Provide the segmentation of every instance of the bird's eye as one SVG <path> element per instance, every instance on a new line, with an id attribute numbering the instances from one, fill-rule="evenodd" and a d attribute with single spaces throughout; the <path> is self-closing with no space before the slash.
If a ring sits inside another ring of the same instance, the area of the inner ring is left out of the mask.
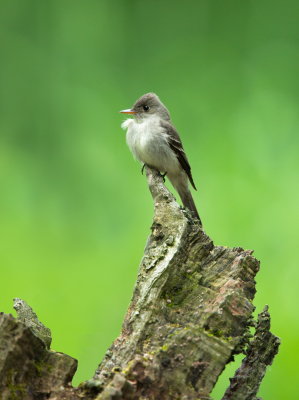
<path id="1" fill-rule="evenodd" d="M 143 110 L 147 112 L 149 110 L 149 106 L 148 105 L 144 105 L 143 108 Z"/>

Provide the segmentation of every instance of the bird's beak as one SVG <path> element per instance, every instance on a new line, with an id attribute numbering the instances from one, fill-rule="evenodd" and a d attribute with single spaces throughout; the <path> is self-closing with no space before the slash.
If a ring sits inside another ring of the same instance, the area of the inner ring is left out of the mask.
<path id="1" fill-rule="evenodd" d="M 130 109 L 124 109 L 126 110 L 121 110 L 120 113 L 131 114 L 135 114 L 136 112 Z"/>

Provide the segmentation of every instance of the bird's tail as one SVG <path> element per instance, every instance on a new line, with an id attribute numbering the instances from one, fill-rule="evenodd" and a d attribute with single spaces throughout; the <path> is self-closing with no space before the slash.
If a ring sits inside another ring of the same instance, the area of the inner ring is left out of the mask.
<path id="1" fill-rule="evenodd" d="M 200 224 L 202 224 L 196 207 L 191 193 L 189 189 L 185 187 L 180 187 L 182 188 L 178 188 L 178 191 L 182 201 L 183 205 L 191 211 L 194 217 L 195 217 L 199 220 Z"/>

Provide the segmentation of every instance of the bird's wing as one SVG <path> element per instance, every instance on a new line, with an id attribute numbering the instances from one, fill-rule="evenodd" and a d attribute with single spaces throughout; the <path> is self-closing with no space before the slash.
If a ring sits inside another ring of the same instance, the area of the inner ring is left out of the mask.
<path id="1" fill-rule="evenodd" d="M 161 125 L 165 130 L 167 134 L 167 140 L 170 147 L 175 154 L 181 166 L 186 173 L 189 179 L 191 184 L 195 190 L 197 190 L 193 180 L 191 172 L 191 168 L 186 155 L 181 141 L 178 133 L 172 125 L 168 122 L 162 119 L 161 124 Z"/>

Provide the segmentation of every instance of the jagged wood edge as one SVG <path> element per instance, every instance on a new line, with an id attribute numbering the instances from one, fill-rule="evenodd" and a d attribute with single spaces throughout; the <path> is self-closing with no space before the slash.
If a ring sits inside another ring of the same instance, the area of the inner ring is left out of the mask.
<path id="1" fill-rule="evenodd" d="M 258 316 L 258 320 L 255 334 L 246 351 L 246 357 L 244 358 L 240 367 L 236 372 L 234 377 L 230 381 L 230 385 L 223 396 L 222 400 L 257 400 L 256 396 L 262 381 L 266 372 L 267 367 L 272 364 L 274 358 L 278 352 L 281 340 L 270 332 L 270 316 L 267 305 L 264 309 Z"/>
<path id="2" fill-rule="evenodd" d="M 17 312 L 18 318 L 14 318 L 11 314 L 0 313 L 0 396 L 1 400 L 24 400 L 49 399 L 51 394 L 54 395 L 56 400 L 64 399 L 75 400 L 80 398 L 74 395 L 76 390 L 71 387 L 71 382 L 77 368 L 77 360 L 65 354 L 49 350 L 49 346 L 51 342 L 51 335 L 50 330 L 41 323 L 32 309 L 26 302 L 20 299 L 14 299 L 14 307 Z"/>

